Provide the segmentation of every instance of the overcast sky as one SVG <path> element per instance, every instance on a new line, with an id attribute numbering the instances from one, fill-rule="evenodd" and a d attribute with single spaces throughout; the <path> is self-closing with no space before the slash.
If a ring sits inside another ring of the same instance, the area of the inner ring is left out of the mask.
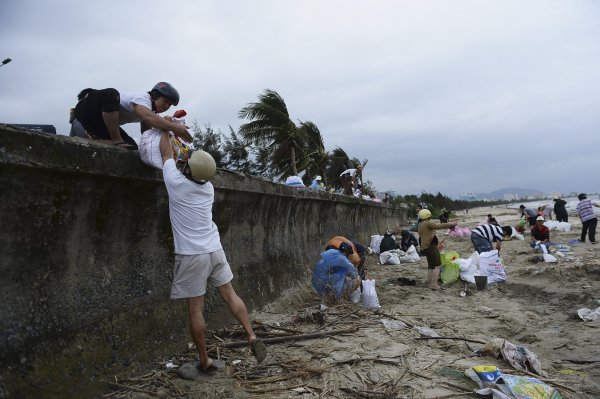
<path id="1" fill-rule="evenodd" d="M 211 125 L 225 133 L 244 122 L 237 118 L 238 111 L 268 88 L 276 91 L 284 98 L 293 121 L 313 121 L 322 132 L 327 151 L 340 145 L 350 156 L 369 160 L 363 175 L 379 190 L 394 190 L 399 194 L 481 192 L 516 186 L 546 191 L 599 191 L 600 151 L 600 2 L 578 0 L 498 1 L 474 1 L 243 0 L 154 2 L 133 0 L 116 2 L 4 0 L 0 4 L 0 59 L 10 57 L 14 61 L 0 68 L 0 123 L 52 123 L 61 134 L 69 134 L 68 113 L 81 89 L 113 87 L 123 91 L 147 91 L 158 81 L 170 81 L 181 93 L 180 107 L 188 111 L 188 120 Z M 138 125 L 127 125 L 127 132 L 138 133 Z"/>

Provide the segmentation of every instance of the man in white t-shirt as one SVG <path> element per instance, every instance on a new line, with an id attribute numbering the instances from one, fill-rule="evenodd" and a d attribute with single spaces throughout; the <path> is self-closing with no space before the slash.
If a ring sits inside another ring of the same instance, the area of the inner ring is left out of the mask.
<path id="1" fill-rule="evenodd" d="M 83 90 L 81 94 L 86 93 L 75 107 L 74 116 L 83 126 L 91 138 L 127 149 L 137 149 L 137 143 L 119 126 L 127 123 L 140 122 L 142 133 L 150 128 L 155 128 L 172 132 L 177 136 L 188 142 L 192 142 L 192 138 L 185 125 L 176 124 L 158 115 L 166 111 L 173 105 L 177 105 L 179 101 L 179 94 L 175 88 L 166 82 L 158 82 L 149 93 L 138 93 L 120 92 L 113 88 L 109 88 L 100 90 L 88 89 Z"/>
<path id="2" fill-rule="evenodd" d="M 207 283 L 211 283 L 228 306 L 231 313 L 239 322 L 246 332 L 253 353 L 259 364 L 266 357 L 267 349 L 263 342 L 257 338 L 251 326 L 246 306 L 242 300 L 236 293 L 231 283 L 233 276 L 222 247 L 218 230 L 212 219 L 212 207 L 214 200 L 214 188 L 208 180 L 214 176 L 216 170 L 214 159 L 205 151 L 195 151 L 190 157 L 182 173 L 177 169 L 172 148 L 168 140 L 163 140 L 160 147 L 163 164 L 163 175 L 169 198 L 169 209 L 175 248 L 175 265 L 170 298 L 187 300 L 190 331 L 199 355 L 198 371 L 210 372 L 215 370 L 212 359 L 208 356 L 205 339 L 204 301 Z"/>

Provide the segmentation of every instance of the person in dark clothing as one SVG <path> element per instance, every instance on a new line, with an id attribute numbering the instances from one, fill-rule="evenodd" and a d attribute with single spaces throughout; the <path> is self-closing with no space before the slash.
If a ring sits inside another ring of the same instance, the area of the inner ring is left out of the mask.
<path id="1" fill-rule="evenodd" d="M 568 222 L 568 213 L 566 209 L 566 201 L 558 197 L 554 197 L 554 205 L 553 209 L 556 217 L 556 220 L 560 222 Z"/>
<path id="2" fill-rule="evenodd" d="M 380 246 L 380 253 L 395 249 L 399 249 L 401 247 L 396 243 L 391 231 L 387 230 L 384 236 L 381 241 Z"/>
<path id="3" fill-rule="evenodd" d="M 439 217 L 440 223 L 447 223 L 449 219 L 450 213 L 449 211 L 444 208 L 442 208 L 441 212 L 440 210 L 440 215 Z"/>
<path id="4" fill-rule="evenodd" d="M 400 248 L 401 250 L 406 252 L 410 247 L 412 244 L 418 252 L 418 247 L 419 245 L 417 239 L 414 235 L 407 230 L 402 230 L 401 233 L 401 237 Z"/>

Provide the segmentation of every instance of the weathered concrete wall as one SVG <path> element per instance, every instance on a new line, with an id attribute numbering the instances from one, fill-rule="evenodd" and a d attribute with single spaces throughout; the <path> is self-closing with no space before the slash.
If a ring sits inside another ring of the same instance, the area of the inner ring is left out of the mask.
<path id="1" fill-rule="evenodd" d="M 2 366 L 0 397 L 78 397 L 113 373 L 129 365 L 181 351 L 188 339 L 185 303 L 168 299 L 173 257 L 172 238 L 168 214 L 168 200 L 161 173 L 143 165 L 136 154 L 74 138 L 23 131 L 0 125 L 0 274 L 0 359 Z M 213 214 L 235 275 L 234 286 L 250 308 L 264 304 L 305 276 L 329 237 L 341 234 L 368 244 L 370 235 L 403 223 L 406 211 L 343 196 L 292 188 L 236 173 L 220 171 L 214 180 L 216 198 Z M 219 323 L 220 302 L 209 300 L 208 323 Z"/>

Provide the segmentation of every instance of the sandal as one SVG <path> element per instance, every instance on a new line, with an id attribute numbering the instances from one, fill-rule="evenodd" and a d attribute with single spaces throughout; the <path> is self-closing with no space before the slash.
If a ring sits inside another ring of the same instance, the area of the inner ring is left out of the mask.
<path id="1" fill-rule="evenodd" d="M 254 356 L 259 364 L 263 362 L 265 359 L 267 355 L 267 348 L 265 344 L 259 339 L 255 339 L 251 344 L 251 348 L 253 356 Z"/>

